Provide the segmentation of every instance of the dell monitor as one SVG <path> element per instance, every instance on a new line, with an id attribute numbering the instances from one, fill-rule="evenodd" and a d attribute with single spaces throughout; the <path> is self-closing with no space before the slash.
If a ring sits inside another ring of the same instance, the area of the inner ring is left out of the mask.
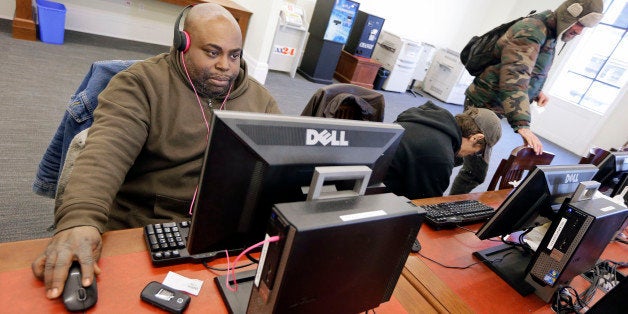
<path id="1" fill-rule="evenodd" d="M 525 231 L 553 220 L 561 204 L 575 192 L 580 182 L 592 180 L 599 168 L 589 164 L 580 164 L 578 165 L 556 165 L 536 166 L 506 198 L 489 221 L 485 223 L 476 234 L 481 239 L 487 239 L 500 236 L 506 236 L 521 231 Z M 472 253 L 485 263 L 503 279 L 524 296 L 534 291 L 524 280 L 527 267 L 531 259 L 532 253 L 522 247 L 509 244 L 505 244 L 480 251 Z"/>
<path id="2" fill-rule="evenodd" d="M 628 174 L 628 151 L 620 151 L 618 152 L 610 152 L 597 166 L 599 170 L 593 180 L 599 182 L 600 186 L 599 190 L 606 195 L 612 197 L 622 192 L 623 189 L 626 185 Z"/>
<path id="3" fill-rule="evenodd" d="M 197 196 L 193 206 L 192 220 L 187 243 L 187 250 L 190 255 L 202 256 L 211 252 L 221 252 L 225 250 L 241 250 L 263 240 L 267 224 L 273 204 L 302 201 L 306 199 L 301 187 L 310 185 L 315 166 L 330 166 L 365 165 L 373 170 L 370 180 L 371 186 L 380 183 L 399 142 L 403 129 L 400 125 L 376 122 L 226 111 L 214 111 L 211 123 L 210 136 L 201 172 Z"/>

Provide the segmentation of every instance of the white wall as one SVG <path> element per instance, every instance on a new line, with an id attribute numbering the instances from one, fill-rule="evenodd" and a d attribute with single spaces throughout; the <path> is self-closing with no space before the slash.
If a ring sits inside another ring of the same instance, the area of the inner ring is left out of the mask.
<path id="1" fill-rule="evenodd" d="M 360 10 L 376 15 L 385 19 L 383 29 L 398 35 L 415 41 L 428 43 L 440 48 L 448 48 L 459 52 L 471 36 L 480 32 L 482 22 L 491 10 L 491 3 L 497 2 L 499 8 L 512 1 L 474 0 L 449 0 L 427 1 L 388 0 L 384 1 L 378 0 L 361 0 L 360 5 Z"/>
<path id="2" fill-rule="evenodd" d="M 264 84 L 268 70 L 268 60 L 272 45 L 276 26 L 279 16 L 279 12 L 283 1 L 279 0 L 267 0 L 263 1 L 255 0 L 238 0 L 236 2 L 255 14 L 251 16 L 243 49 L 245 61 L 247 62 L 249 70 L 249 74 Z"/>
<path id="3" fill-rule="evenodd" d="M 6 19 L 8 20 L 12 20 L 14 15 L 15 9 L 15 1 L 13 0 L 9 0 L 5 1 L 0 1 L 0 18 Z"/>
<path id="4" fill-rule="evenodd" d="M 112 37 L 170 46 L 172 42 L 174 23 L 182 7 L 160 1 L 148 0 L 91 0 L 87 1 L 77 0 L 55 0 L 55 2 L 63 3 L 66 8 L 66 29 Z"/>

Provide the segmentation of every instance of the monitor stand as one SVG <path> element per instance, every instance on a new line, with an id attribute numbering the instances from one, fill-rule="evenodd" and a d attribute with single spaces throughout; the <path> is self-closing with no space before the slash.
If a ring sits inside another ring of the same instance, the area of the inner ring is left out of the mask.
<path id="1" fill-rule="evenodd" d="M 505 244 L 472 253 L 479 259 L 493 271 L 497 274 L 521 295 L 524 296 L 531 294 L 536 289 L 525 281 L 526 273 L 526 269 L 532 258 L 531 254 L 518 247 Z"/>
<path id="2" fill-rule="evenodd" d="M 215 277 L 214 280 L 218 288 L 222 298 L 226 305 L 229 313 L 235 314 L 246 313 L 256 273 L 256 270 L 251 270 L 249 271 L 242 271 L 236 272 L 236 281 L 238 285 L 238 289 L 235 292 L 228 289 L 226 285 L 227 276 L 226 275 Z M 230 281 L 232 285 L 233 278 L 230 276 Z"/>

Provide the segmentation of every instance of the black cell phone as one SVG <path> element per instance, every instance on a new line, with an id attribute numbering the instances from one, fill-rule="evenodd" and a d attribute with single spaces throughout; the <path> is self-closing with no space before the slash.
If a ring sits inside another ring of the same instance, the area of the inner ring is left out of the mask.
<path id="1" fill-rule="evenodd" d="M 141 292 L 141 299 L 146 302 L 171 313 L 182 313 L 188 306 L 191 300 L 190 296 L 180 291 L 167 286 L 155 281 L 151 281 Z"/>

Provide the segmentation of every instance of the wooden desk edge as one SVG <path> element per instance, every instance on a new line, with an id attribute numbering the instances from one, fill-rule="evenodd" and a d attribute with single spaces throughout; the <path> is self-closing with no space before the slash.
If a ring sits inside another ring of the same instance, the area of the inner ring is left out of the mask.
<path id="1" fill-rule="evenodd" d="M 436 312 L 441 313 L 474 313 L 462 299 L 432 272 L 422 260 L 415 256 L 409 256 L 402 273 L 403 279 L 407 280 L 412 287 L 431 305 Z M 395 295 L 404 308 L 411 308 L 412 304 L 406 304 L 407 298 L 402 295 Z"/>

